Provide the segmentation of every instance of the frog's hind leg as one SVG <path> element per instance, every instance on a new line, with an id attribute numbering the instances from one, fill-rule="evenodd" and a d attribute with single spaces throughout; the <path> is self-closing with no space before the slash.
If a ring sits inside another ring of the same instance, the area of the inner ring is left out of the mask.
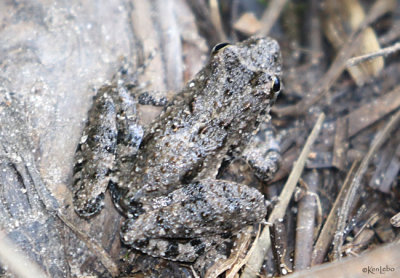
<path id="1" fill-rule="evenodd" d="M 108 92 L 113 89 L 110 85 L 100 88 L 94 99 L 94 103 L 89 113 L 89 117 L 85 127 L 75 154 L 75 162 L 73 171 L 74 175 L 74 179 L 73 184 L 75 197 L 74 202 L 76 212 L 81 216 L 88 217 L 100 211 L 103 206 L 104 193 L 108 185 L 109 179 L 109 172 L 113 165 L 115 157 L 115 152 L 117 140 L 117 135 L 116 110 L 113 98 Z"/>
<path id="2" fill-rule="evenodd" d="M 193 261 L 203 250 L 207 251 L 215 242 L 214 238 L 218 236 L 223 236 L 240 230 L 244 227 L 262 221 L 266 214 L 265 200 L 262 194 L 255 189 L 247 186 L 221 180 L 208 179 L 192 183 L 174 191 L 166 196 L 154 198 L 152 210 L 140 215 L 137 219 L 130 218 L 124 224 L 121 231 L 121 238 L 124 243 L 150 255 L 180 261 Z M 210 239 L 214 240 L 210 242 L 202 239 Z"/>
<path id="3" fill-rule="evenodd" d="M 118 108 L 117 119 L 118 134 L 116 151 L 115 156 L 115 164 L 114 169 L 111 174 L 109 185 L 110 192 L 115 206 L 122 214 L 125 214 L 124 210 L 119 206 L 121 196 L 125 195 L 127 190 L 124 186 L 129 184 L 132 178 L 134 164 L 135 158 L 143 138 L 144 134 L 143 127 L 138 122 L 137 112 L 136 108 L 137 102 L 134 96 L 128 90 L 127 92 L 122 86 L 119 90 L 119 95 L 120 99 Z"/>
<path id="4" fill-rule="evenodd" d="M 74 204 L 76 212 L 81 216 L 88 217 L 99 212 L 103 206 L 104 195 L 112 176 L 116 174 L 113 171 L 117 160 L 121 163 L 135 154 L 140 144 L 143 134 L 142 128 L 137 124 L 136 111 L 136 103 L 124 86 L 119 86 L 114 84 L 101 87 L 94 98 L 94 102 L 89 114 L 88 120 L 85 127 L 75 155 L 74 176 L 74 180 L 73 184 L 75 197 Z"/>

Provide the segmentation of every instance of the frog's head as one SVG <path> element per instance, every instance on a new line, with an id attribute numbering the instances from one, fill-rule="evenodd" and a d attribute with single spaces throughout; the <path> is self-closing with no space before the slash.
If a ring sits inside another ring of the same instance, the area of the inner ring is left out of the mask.
<path id="1" fill-rule="evenodd" d="M 268 37 L 259 37 L 255 36 L 236 44 L 222 43 L 218 44 L 213 48 L 210 60 L 211 65 L 217 65 L 213 68 L 219 73 L 223 72 L 226 74 L 218 74 L 221 76 L 226 76 L 226 84 L 228 88 L 231 81 L 233 91 L 241 91 L 239 87 L 251 87 L 254 93 L 264 94 L 268 98 L 274 100 L 277 96 L 281 88 L 281 80 L 280 82 L 282 68 L 281 63 L 281 55 L 278 43 L 274 40 Z"/>

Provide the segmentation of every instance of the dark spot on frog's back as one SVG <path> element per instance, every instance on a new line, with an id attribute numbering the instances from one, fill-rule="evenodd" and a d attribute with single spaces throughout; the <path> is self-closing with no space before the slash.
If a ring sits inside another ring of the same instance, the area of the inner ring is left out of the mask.
<path id="1" fill-rule="evenodd" d="M 201 243 L 201 244 L 196 247 L 198 247 L 196 251 L 196 254 L 199 256 L 203 255 L 205 252 L 206 248 L 204 243 Z"/>
<path id="2" fill-rule="evenodd" d="M 202 167 L 203 165 L 203 161 L 200 160 L 200 161 L 189 170 L 182 176 L 180 180 L 182 184 L 187 184 L 189 183 L 195 178 Z"/>
<path id="3" fill-rule="evenodd" d="M 133 217 L 134 218 L 135 218 L 144 213 L 145 213 L 145 210 L 143 209 L 143 205 L 142 203 L 135 200 L 131 200 L 129 203 L 129 206 L 123 206 Z M 123 200 L 122 203 L 124 203 Z"/>
<path id="4" fill-rule="evenodd" d="M 216 246 L 216 250 L 221 254 L 225 254 L 227 258 L 228 257 L 229 257 L 231 253 L 232 248 L 234 244 L 233 241 L 224 241 L 224 242 Z"/>
<path id="5" fill-rule="evenodd" d="M 73 172 L 74 174 L 81 171 L 83 168 L 84 162 L 83 160 L 81 161 L 76 163 L 73 168 Z"/>
<path id="6" fill-rule="evenodd" d="M 190 243 L 192 246 L 196 246 L 202 243 L 202 241 L 198 239 L 194 239 L 190 241 Z"/>
<path id="7" fill-rule="evenodd" d="M 258 85 L 262 84 L 261 80 L 264 74 L 265 76 L 265 73 L 263 72 L 254 72 L 250 80 L 250 85 L 251 83 L 252 87 L 254 87 Z"/>
<path id="8" fill-rule="evenodd" d="M 186 196 L 196 197 L 196 199 L 202 199 L 203 195 L 204 186 L 201 182 L 197 181 L 196 181 L 187 186 L 186 185 L 183 189 Z"/>
<path id="9" fill-rule="evenodd" d="M 149 243 L 149 239 L 139 239 L 141 240 L 136 240 L 133 245 L 137 247 L 138 248 L 143 248 L 147 247 Z"/>
<path id="10" fill-rule="evenodd" d="M 75 205 L 75 209 L 78 214 L 84 217 L 89 217 L 97 213 L 103 208 L 97 204 L 101 204 L 104 199 L 105 196 L 104 193 L 100 193 L 95 199 L 91 200 L 90 200 L 84 204 L 86 206 L 82 207 L 82 208 Z"/>
<path id="11" fill-rule="evenodd" d="M 176 258 L 179 254 L 179 247 L 177 242 L 172 242 L 172 240 L 169 244 L 165 253 L 165 256 L 169 258 Z"/>
<path id="12" fill-rule="evenodd" d="M 228 239 L 232 237 L 233 236 L 231 232 L 225 232 L 221 234 L 221 238 L 226 239 Z"/>
<path id="13" fill-rule="evenodd" d="M 203 255 L 205 251 L 206 247 L 202 240 L 200 239 L 191 239 L 189 243 L 194 249 L 196 254 L 199 256 Z"/>

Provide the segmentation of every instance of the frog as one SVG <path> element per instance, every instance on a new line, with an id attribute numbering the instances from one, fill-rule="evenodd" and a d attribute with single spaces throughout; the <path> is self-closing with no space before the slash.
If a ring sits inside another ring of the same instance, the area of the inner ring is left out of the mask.
<path id="1" fill-rule="evenodd" d="M 280 47 L 276 40 L 268 37 L 255 36 L 234 44 L 222 43 L 214 47 L 206 64 L 164 107 L 160 115 L 146 128 L 138 124 L 137 105 L 140 99 L 133 91 L 137 80 L 125 70 L 121 70 L 115 81 L 100 88 L 97 93 L 75 155 L 74 178 L 74 210 L 81 216 L 87 218 L 99 213 L 103 207 L 105 192 L 109 189 L 114 205 L 126 218 L 121 227 L 121 240 L 125 245 L 149 255 L 179 262 L 192 262 L 225 239 L 240 232 L 244 227 L 262 222 L 267 214 L 265 198 L 257 189 L 231 181 L 216 179 L 221 166 L 242 154 L 262 123 L 269 117 L 269 110 L 280 92 L 282 71 Z M 264 171 L 270 167 L 258 167 Z M 130 76 L 129 81 L 123 76 Z"/>

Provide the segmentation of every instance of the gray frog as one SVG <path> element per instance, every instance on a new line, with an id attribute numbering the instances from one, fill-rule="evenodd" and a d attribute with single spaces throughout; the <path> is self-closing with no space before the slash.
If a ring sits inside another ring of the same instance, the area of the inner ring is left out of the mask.
<path id="1" fill-rule="evenodd" d="M 191 262 L 217 244 L 218 240 L 238 232 L 244 227 L 262 221 L 266 216 L 265 198 L 256 189 L 236 183 L 215 179 L 222 163 L 241 154 L 267 115 L 281 88 L 281 57 L 278 43 L 271 38 L 253 37 L 233 45 L 225 43 L 215 47 L 207 64 L 166 106 L 160 116 L 145 130 L 137 123 L 136 110 L 137 98 L 130 92 L 135 82 L 123 82 L 121 76 L 111 85 L 102 87 L 97 94 L 76 153 L 76 163 L 74 169 L 75 210 L 80 216 L 89 217 L 101 210 L 106 189 L 110 189 L 115 205 L 127 218 L 121 229 L 121 238 L 125 244 L 150 255 L 178 261 Z M 120 75 L 128 75 L 123 70 Z"/>

